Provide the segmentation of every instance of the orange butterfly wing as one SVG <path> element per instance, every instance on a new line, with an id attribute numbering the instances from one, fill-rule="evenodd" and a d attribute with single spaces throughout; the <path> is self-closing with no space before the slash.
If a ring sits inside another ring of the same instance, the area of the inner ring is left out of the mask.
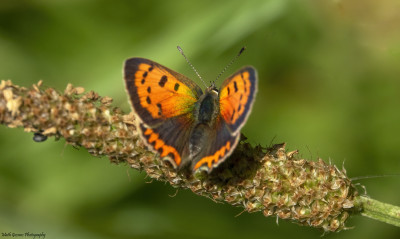
<path id="1" fill-rule="evenodd" d="M 178 116 L 189 112 L 202 93 L 201 88 L 187 77 L 150 60 L 139 58 L 131 58 L 126 61 L 124 68 L 126 88 L 130 97 L 131 103 L 135 111 L 145 124 L 152 126 L 174 116 Z"/>
<path id="2" fill-rule="evenodd" d="M 226 79 L 222 84 L 219 95 L 220 113 L 220 117 L 215 124 L 214 137 L 211 137 L 207 152 L 203 157 L 193 162 L 193 169 L 196 170 L 200 168 L 203 168 L 210 172 L 214 168 L 215 168 L 232 154 L 239 140 L 240 136 L 239 131 L 245 123 L 253 105 L 257 88 L 257 73 L 254 67 L 248 66 L 241 69 Z"/>
<path id="3" fill-rule="evenodd" d="M 220 118 L 216 122 L 214 132 L 209 134 L 213 136 L 209 140 L 209 145 L 204 147 L 208 148 L 202 157 L 197 159 L 192 162 L 192 166 L 193 170 L 198 170 L 196 169 L 202 168 L 209 172 L 210 172 L 220 164 L 232 154 L 240 138 L 240 134 L 236 134 L 232 135 L 229 128 L 224 120 Z"/>
<path id="4" fill-rule="evenodd" d="M 226 79 L 223 83 L 220 90 L 220 112 L 224 120 L 227 124 L 233 135 L 237 134 L 242 127 L 246 121 L 248 116 L 251 111 L 257 89 L 257 73 L 254 67 L 248 66 L 241 69 L 237 72 L 231 76 Z"/>
<path id="5" fill-rule="evenodd" d="M 134 111 L 141 121 L 139 128 L 141 136 L 149 147 L 159 153 L 162 158 L 168 156 L 174 167 L 180 166 L 182 159 L 182 154 L 190 136 L 190 130 L 193 126 L 194 121 L 193 114 L 193 110 L 197 101 L 202 92 L 201 88 L 188 78 L 153 61 L 141 58 L 132 58 L 125 61 L 124 72 L 124 77 L 127 91 L 130 97 L 130 101 Z"/>

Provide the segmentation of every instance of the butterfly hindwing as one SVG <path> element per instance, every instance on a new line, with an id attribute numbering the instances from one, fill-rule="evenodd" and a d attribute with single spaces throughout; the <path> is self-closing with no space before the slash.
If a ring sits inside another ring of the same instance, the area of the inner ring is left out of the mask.
<path id="1" fill-rule="evenodd" d="M 252 107 L 257 89 L 257 73 L 254 67 L 248 66 L 241 69 L 225 80 L 222 85 L 220 91 L 220 111 L 221 115 L 227 124 L 232 133 L 233 134 L 237 134 L 246 121 Z"/>
<path id="2" fill-rule="evenodd" d="M 188 78 L 153 61 L 141 58 L 132 58 L 125 61 L 124 72 L 124 77 L 127 91 L 130 97 L 132 107 L 140 122 L 141 137 L 152 150 L 159 153 L 161 157 L 169 157 L 174 167 L 180 166 L 182 159 L 182 153 L 186 143 L 189 139 L 190 135 L 190 129 L 193 123 L 193 110 L 197 101 L 202 92 L 201 88 Z"/>
<path id="3" fill-rule="evenodd" d="M 193 124 L 193 119 L 186 115 L 182 115 L 167 120 L 163 123 L 156 126 L 152 128 L 147 127 L 142 123 L 140 123 L 140 133 L 146 144 L 148 146 L 155 151 L 159 153 L 160 157 L 166 159 L 176 168 L 186 163 L 186 159 L 183 154 L 189 140 L 190 134 L 190 129 Z"/>
<path id="4" fill-rule="evenodd" d="M 236 146 L 238 142 L 240 137 L 239 133 L 233 135 L 230 131 L 227 124 L 221 118 L 217 120 L 215 127 L 217 127 L 210 132 L 209 133 L 209 139 L 206 145 L 204 145 L 205 149 L 203 151 L 204 153 L 192 161 L 192 169 L 196 170 L 200 168 L 204 169 L 209 172 L 210 172 L 226 159 L 227 157 L 231 155 Z"/>

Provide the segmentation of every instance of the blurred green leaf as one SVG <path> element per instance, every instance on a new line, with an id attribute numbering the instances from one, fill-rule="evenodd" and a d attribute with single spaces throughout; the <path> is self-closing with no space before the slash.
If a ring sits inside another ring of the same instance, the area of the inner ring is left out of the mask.
<path id="1" fill-rule="evenodd" d="M 126 97 L 121 75 L 122 63 L 127 58 L 137 56 L 151 59 L 185 74 L 197 82 L 195 75 L 176 49 L 179 44 L 207 82 L 213 79 L 243 45 L 248 49 L 224 76 L 243 65 L 253 65 L 259 70 L 259 90 L 253 111 L 243 131 L 252 143 L 266 145 L 273 143 L 287 142 L 290 149 L 300 149 L 301 154 L 308 158 L 330 160 L 340 168 L 343 163 L 350 177 L 354 176 L 392 174 L 400 172 L 400 161 L 398 156 L 400 111 L 400 67 L 398 15 L 399 3 L 393 0 L 382 0 L 379 5 L 372 1 L 301 1 L 297 0 L 203 1 L 123 1 L 88 0 L 84 1 L 29 1 L 1 0 L 0 5 L 0 79 L 11 79 L 17 84 L 28 87 L 42 78 L 45 85 L 63 90 L 69 82 L 114 98 L 114 104 L 128 112 L 130 108 Z M 148 184 L 144 174 L 131 170 L 125 165 L 110 165 L 107 159 L 94 158 L 86 152 L 50 139 L 43 143 L 34 143 L 32 135 L 19 130 L 0 127 L 0 232 L 46 232 L 48 238 L 258 238 L 266 237 L 281 238 L 293 237 L 300 238 L 319 237 L 321 232 L 280 220 L 278 227 L 274 218 L 266 218 L 260 214 L 245 214 L 235 217 L 242 209 L 216 203 L 186 191 L 179 191 L 176 197 L 170 198 L 176 192 L 172 187 L 156 182 Z M 396 228 L 362 218 L 351 218 L 348 224 L 356 229 L 327 236 L 345 238 L 398 238 L 400 234 Z M 392 177 L 362 181 L 371 196 L 382 201 L 399 205 L 400 198 L 396 192 L 400 179 Z"/>

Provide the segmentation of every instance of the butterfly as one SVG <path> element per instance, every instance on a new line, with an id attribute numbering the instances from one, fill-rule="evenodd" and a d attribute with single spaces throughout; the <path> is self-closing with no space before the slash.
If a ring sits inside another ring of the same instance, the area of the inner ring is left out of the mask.
<path id="1" fill-rule="evenodd" d="M 149 149 L 159 154 L 161 158 L 170 162 L 175 169 L 180 170 L 189 165 L 192 171 L 203 170 L 210 172 L 230 156 L 238 143 L 240 136 L 240 130 L 246 122 L 252 107 L 257 89 L 257 70 L 251 66 L 243 67 L 225 80 L 219 90 L 213 83 L 203 91 L 198 85 L 187 77 L 151 60 L 140 58 L 131 58 L 126 60 L 123 71 L 126 88 L 134 114 L 138 119 L 138 130 L 140 136 Z"/>

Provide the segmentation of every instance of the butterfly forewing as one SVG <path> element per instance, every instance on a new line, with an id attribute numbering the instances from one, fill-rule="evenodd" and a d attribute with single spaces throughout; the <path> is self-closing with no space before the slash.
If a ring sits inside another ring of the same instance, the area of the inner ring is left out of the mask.
<path id="1" fill-rule="evenodd" d="M 231 76 L 226 79 L 223 83 L 220 90 L 220 111 L 221 115 L 225 121 L 233 134 L 237 134 L 246 121 L 252 107 L 257 89 L 257 73 L 255 69 L 251 66 L 247 66 L 238 71 Z"/>
<path id="2" fill-rule="evenodd" d="M 167 119 L 184 114 L 192 110 L 194 104 L 202 93 L 201 88 L 188 78 L 159 64 L 149 60 L 141 58 L 131 58 L 126 61 L 124 69 L 126 87 L 129 94 L 132 105 L 136 113 L 144 123 L 150 126 L 160 123 Z"/>

